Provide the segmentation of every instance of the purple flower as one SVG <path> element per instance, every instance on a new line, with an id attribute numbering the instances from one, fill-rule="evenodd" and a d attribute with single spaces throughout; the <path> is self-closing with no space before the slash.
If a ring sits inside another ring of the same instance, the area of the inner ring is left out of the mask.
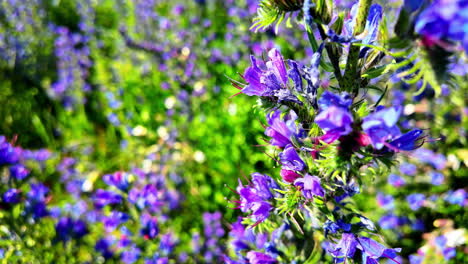
<path id="1" fill-rule="evenodd" d="M 316 116 L 315 121 L 319 127 L 323 129 L 326 133 L 321 139 L 327 143 L 331 143 L 335 141 L 340 137 L 349 134 L 352 130 L 351 125 L 353 121 L 353 117 L 349 111 L 341 107 L 331 106 L 326 109 L 326 110 L 321 112 Z"/>
<path id="2" fill-rule="evenodd" d="M 102 189 L 98 189 L 92 197 L 95 207 L 100 209 L 107 205 L 109 205 L 120 204 L 122 201 L 122 197 L 114 192 L 108 191 Z"/>
<path id="3" fill-rule="evenodd" d="M 350 232 L 352 227 L 351 224 L 346 223 L 341 219 L 340 219 L 336 222 L 334 222 L 330 220 L 327 220 L 324 224 L 323 228 L 325 231 L 325 237 L 330 233 L 334 234 L 338 232 L 338 230 L 342 230 L 346 232 Z"/>
<path id="4" fill-rule="evenodd" d="M 348 93 L 344 92 L 338 95 L 328 91 L 323 92 L 323 93 L 318 101 L 318 105 L 321 111 L 323 111 L 332 106 L 338 107 L 346 109 L 349 109 L 352 104 L 352 100 L 353 101 L 351 97 Z"/>
<path id="5" fill-rule="evenodd" d="M 379 221 L 379 225 L 380 225 L 382 229 L 395 229 L 405 224 L 405 219 L 397 216 L 393 214 L 387 214 L 383 216 L 382 216 Z"/>
<path id="6" fill-rule="evenodd" d="M 105 259 L 109 259 L 112 258 L 113 254 L 113 252 L 110 247 L 111 247 L 111 242 L 106 239 L 101 239 L 96 242 L 95 249 L 97 252 L 101 253 L 101 254 Z"/>
<path id="7" fill-rule="evenodd" d="M 152 216 L 148 214 L 143 214 L 141 221 L 141 223 L 142 227 L 140 231 L 141 235 L 143 235 L 145 239 L 152 239 L 156 237 L 158 235 L 159 231 L 158 225 L 155 217 Z"/>
<path id="8" fill-rule="evenodd" d="M 125 213 L 117 211 L 113 211 L 109 216 L 105 217 L 104 217 L 103 221 L 104 227 L 107 232 L 111 232 L 115 230 L 120 224 L 124 223 L 129 220 L 129 216 Z"/>
<path id="9" fill-rule="evenodd" d="M 411 209 L 415 211 L 417 210 L 424 205 L 425 200 L 425 196 L 423 194 L 415 193 L 416 194 L 412 194 L 408 195 L 406 199 Z"/>
<path id="10" fill-rule="evenodd" d="M 49 188 L 42 184 L 43 183 L 38 183 L 36 184 L 31 184 L 31 186 L 30 190 L 27 194 L 28 199 L 29 201 L 40 202 L 44 202 L 49 191 Z"/>
<path id="11" fill-rule="evenodd" d="M 442 185 L 444 182 L 444 175 L 442 173 L 434 171 L 431 171 L 430 174 L 431 179 L 431 183 L 434 185 Z"/>
<path id="12" fill-rule="evenodd" d="M 265 192 L 269 192 L 269 190 L 258 190 L 255 185 L 254 187 L 250 186 L 244 186 L 240 183 L 237 189 L 238 194 L 239 192 L 240 198 L 240 208 L 242 212 L 252 211 L 251 217 L 258 223 L 264 221 L 269 215 L 269 213 L 272 208 L 271 204 L 264 200 L 264 196 L 265 197 L 269 195 Z"/>
<path id="13" fill-rule="evenodd" d="M 20 197 L 21 199 L 20 192 L 21 194 L 20 190 L 13 188 L 8 190 L 3 194 L 3 202 L 12 204 L 16 204 L 20 202 Z"/>
<path id="14" fill-rule="evenodd" d="M 354 256 L 358 243 L 354 234 L 348 233 L 343 233 L 342 236 L 341 240 L 335 245 L 333 249 L 330 253 L 334 258 L 338 259 L 338 262 L 346 258 L 351 258 Z"/>
<path id="15" fill-rule="evenodd" d="M 388 177 L 388 183 L 395 187 L 400 187 L 405 185 L 406 183 L 405 179 L 398 175 L 394 174 L 390 174 Z"/>
<path id="16" fill-rule="evenodd" d="M 400 252 L 401 249 L 395 249 L 387 248 L 374 240 L 366 237 L 358 237 L 358 242 L 357 246 L 362 252 L 362 258 L 364 264 L 378 264 L 378 259 L 383 257 L 393 259 L 397 257 L 397 252 Z"/>
<path id="17" fill-rule="evenodd" d="M 22 180 L 26 178 L 29 174 L 29 170 L 27 170 L 24 166 L 20 164 L 15 164 L 17 165 L 14 165 L 9 168 L 10 174 L 12 176 L 16 179 L 18 180 Z"/>
<path id="18" fill-rule="evenodd" d="M 161 200 L 160 193 L 154 184 L 148 184 L 143 187 L 143 189 L 136 188 L 132 188 L 129 193 L 129 201 L 134 204 L 135 204 L 141 209 L 145 208 L 156 209 L 162 206 L 165 203 Z"/>
<path id="19" fill-rule="evenodd" d="M 261 174 L 259 173 L 254 173 L 251 175 L 253 184 L 256 190 L 258 195 L 263 199 L 265 200 L 272 199 L 274 196 L 271 190 L 276 189 L 280 189 L 280 188 L 277 184 L 270 176 Z"/>
<path id="20" fill-rule="evenodd" d="M 399 169 L 400 173 L 411 176 L 413 176 L 417 173 L 417 169 L 416 165 L 409 163 L 404 163 L 400 165 Z"/>
<path id="21" fill-rule="evenodd" d="M 399 117 L 401 113 L 401 109 L 396 107 L 391 107 L 387 108 L 379 107 L 377 111 L 369 115 L 363 119 L 362 127 L 365 132 L 370 138 L 373 145 L 376 149 L 381 149 L 386 141 L 393 139 L 401 135 L 400 129 L 396 125 Z"/>
<path id="22" fill-rule="evenodd" d="M 326 133 L 321 139 L 327 143 L 332 143 L 340 137 L 349 134 L 352 130 L 351 125 L 353 121 L 353 117 L 349 110 L 352 103 L 352 99 L 348 93 L 344 92 L 339 95 L 326 91 L 325 90 L 318 101 L 319 108 L 321 112 L 316 116 L 315 121 L 319 127 L 323 129 Z"/>
<path id="23" fill-rule="evenodd" d="M 401 151 L 409 151 L 414 150 L 420 147 L 424 142 L 421 140 L 425 137 L 421 136 L 424 132 L 421 130 L 417 129 L 408 132 L 393 140 L 389 142 L 389 146 L 392 150 Z"/>
<path id="24" fill-rule="evenodd" d="M 251 96 L 255 95 L 260 96 L 271 96 L 275 90 L 278 90 L 287 85 L 288 78 L 286 70 L 283 59 L 279 51 L 275 49 L 271 49 L 268 54 L 270 60 L 266 64 L 267 70 L 263 71 L 257 64 L 257 59 L 253 56 L 251 56 L 251 62 L 252 66 L 246 69 L 244 75 L 244 79 L 247 81 L 248 85 L 242 89 L 242 93 Z"/>
<path id="25" fill-rule="evenodd" d="M 468 11 L 468 3 L 463 0 L 436 0 L 418 16 L 415 26 L 415 31 L 419 34 L 423 36 L 423 40 L 426 45 L 431 46 L 435 44 L 439 44 L 439 46 L 447 46 L 442 44 L 451 41 L 460 42 L 466 51 L 468 51 L 468 32 L 465 25 L 468 23 L 468 16 L 465 15 Z"/>
<path id="26" fill-rule="evenodd" d="M 432 165 L 435 169 L 440 170 L 444 169 L 446 165 L 447 161 L 444 155 L 437 153 L 434 152 L 428 149 L 422 148 L 418 149 L 412 153 L 415 158 L 419 159 L 419 161 Z"/>
<path id="27" fill-rule="evenodd" d="M 139 258 L 141 254 L 141 250 L 135 245 L 132 245 L 132 246 L 124 250 L 121 255 L 121 261 L 126 264 L 131 264 L 136 262 Z"/>
<path id="28" fill-rule="evenodd" d="M 303 195 L 306 199 L 312 199 L 314 195 L 317 196 L 323 197 L 325 196 L 325 192 L 321 186 L 320 182 L 320 178 L 306 174 L 303 178 L 301 178 L 297 179 L 294 183 L 294 185 L 300 187 Z"/>
<path id="29" fill-rule="evenodd" d="M 392 210 L 394 207 L 394 200 L 393 196 L 384 194 L 379 192 L 377 195 L 377 204 L 381 207 L 386 210 Z"/>
<path id="30" fill-rule="evenodd" d="M 271 145 L 280 147 L 284 147 L 287 145 L 292 143 L 290 139 L 298 137 L 300 133 L 299 129 L 295 123 L 297 117 L 296 113 L 292 110 L 281 119 L 281 111 L 277 110 L 267 115 L 267 121 L 269 125 L 264 134 L 272 138 L 270 142 Z"/>
<path id="31" fill-rule="evenodd" d="M 280 161 L 283 169 L 295 171 L 301 171 L 305 169 L 306 165 L 299 156 L 295 149 L 293 145 L 289 144 L 284 148 L 283 152 L 279 154 Z"/>
<path id="32" fill-rule="evenodd" d="M 4 136 L 0 136 L 0 165 L 10 164 L 14 164 L 18 162 L 20 158 L 21 149 L 13 147 L 10 143 L 7 142 L 5 137 Z"/>
<path id="33" fill-rule="evenodd" d="M 61 217 L 55 227 L 56 231 L 56 235 L 59 240 L 63 241 L 67 241 L 72 238 L 79 239 L 88 233 L 88 230 L 86 225 L 83 221 L 79 220 L 75 220 L 71 218 L 67 217 Z"/>
<path id="34" fill-rule="evenodd" d="M 459 189 L 455 191 L 450 191 L 446 197 L 445 200 L 451 204 L 456 204 L 460 206 L 464 206 L 466 204 L 467 196 L 467 192 L 463 189 Z"/>
<path id="35" fill-rule="evenodd" d="M 266 254 L 259 252 L 253 251 L 249 251 L 247 254 L 247 259 L 248 259 L 250 264 L 270 264 L 277 263 L 276 259 Z"/>
<path id="36" fill-rule="evenodd" d="M 415 254 L 409 256 L 409 260 L 410 264 L 421 264 L 424 259 L 424 256 L 419 255 Z"/>
<path id="37" fill-rule="evenodd" d="M 108 174 L 103 176 L 103 179 L 105 183 L 109 185 L 114 186 L 123 191 L 127 190 L 130 184 L 131 178 L 131 174 L 125 172 L 119 171 L 112 174 Z"/>

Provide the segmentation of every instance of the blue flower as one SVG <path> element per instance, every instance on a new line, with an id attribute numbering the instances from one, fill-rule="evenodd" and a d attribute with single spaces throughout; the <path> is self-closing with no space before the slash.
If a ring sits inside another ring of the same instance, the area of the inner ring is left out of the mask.
<path id="1" fill-rule="evenodd" d="M 422 139 L 425 137 L 421 136 L 424 132 L 421 130 L 417 129 L 408 132 L 395 139 L 390 142 L 389 141 L 389 146 L 392 150 L 401 151 L 409 151 L 414 150 L 420 147 L 424 143 Z"/>
<path id="2" fill-rule="evenodd" d="M 9 168 L 10 174 L 13 177 L 18 180 L 22 180 L 26 178 L 29 174 L 29 172 L 24 166 L 20 164 L 15 164 L 17 165 L 14 165 Z"/>
<path id="3" fill-rule="evenodd" d="M 143 214 L 141 220 L 141 224 L 142 228 L 140 230 L 141 235 L 146 239 L 151 239 L 155 238 L 158 234 L 159 232 L 159 228 L 157 223 L 156 218 L 148 214 Z"/>
<path id="4" fill-rule="evenodd" d="M 339 221 L 334 222 L 330 220 L 328 220 L 324 223 L 323 228 L 325 232 L 325 237 L 330 233 L 334 234 L 338 232 L 339 230 L 343 230 L 345 232 L 350 232 L 351 230 L 352 225 L 344 222 L 342 219 L 337 220 Z"/>
<path id="5" fill-rule="evenodd" d="M 434 171 L 431 171 L 430 174 L 431 179 L 431 183 L 434 185 L 440 185 L 444 183 L 444 175 L 442 173 Z"/>
<path id="6" fill-rule="evenodd" d="M 0 136 L 0 165 L 10 164 L 14 164 L 18 162 L 20 158 L 21 149 L 13 147 L 10 143 L 7 142 L 5 137 L 4 136 Z"/>
<path id="7" fill-rule="evenodd" d="M 246 69 L 244 76 L 245 80 L 247 81 L 248 85 L 241 90 L 241 92 L 250 96 L 256 95 L 257 96 L 272 96 L 276 90 L 279 90 L 286 87 L 288 81 L 288 77 L 286 69 L 283 58 L 277 49 L 271 49 L 268 54 L 270 60 L 266 62 L 266 67 L 268 70 L 264 71 L 258 67 L 256 58 L 253 56 L 251 56 L 251 60 L 252 66 Z"/>
<path id="8" fill-rule="evenodd" d="M 95 207 L 99 209 L 105 207 L 103 206 L 110 205 L 119 204 L 122 202 L 122 198 L 120 195 L 113 192 L 104 190 L 102 189 L 98 189 L 92 197 Z"/>
<path id="9" fill-rule="evenodd" d="M 353 121 L 353 117 L 349 110 L 352 103 L 352 99 L 348 93 L 344 92 L 339 95 L 326 91 L 325 90 L 318 101 L 318 105 L 321 112 L 315 117 L 315 123 L 327 133 L 320 138 L 327 143 L 332 143 L 340 137 L 349 134 L 352 130 L 351 125 Z"/>
<path id="10" fill-rule="evenodd" d="M 112 174 L 108 174 L 103 176 L 103 180 L 106 184 L 117 187 L 119 189 L 125 192 L 128 188 L 132 179 L 132 178 L 131 174 L 125 172 L 119 171 Z"/>
<path id="11" fill-rule="evenodd" d="M 295 149 L 293 145 L 289 144 L 284 148 L 283 152 L 279 154 L 280 161 L 283 169 L 295 171 L 301 171 L 305 169 L 306 165 L 299 156 Z"/>
<path id="12" fill-rule="evenodd" d="M 326 110 L 321 112 L 316 116 L 315 121 L 319 127 L 323 129 L 327 133 L 320 139 L 327 143 L 331 143 L 335 141 L 340 137 L 349 134 L 352 130 L 351 125 L 353 121 L 353 117 L 349 111 L 341 107 L 331 106 L 326 109 Z"/>
<path id="13" fill-rule="evenodd" d="M 271 145 L 279 147 L 284 147 L 287 145 L 292 143 L 291 140 L 298 137 L 301 133 L 300 129 L 296 126 L 295 122 L 297 118 L 296 113 L 292 110 L 281 118 L 281 111 L 276 110 L 267 115 L 267 121 L 269 125 L 264 134 L 272 138 L 270 142 Z"/>
<path id="14" fill-rule="evenodd" d="M 320 182 L 320 178 L 306 174 L 303 178 L 299 178 L 295 180 L 294 185 L 300 187 L 303 195 L 306 199 L 312 199 L 314 195 L 317 196 L 323 197 L 325 196 L 325 192 L 321 186 Z"/>
<path id="15" fill-rule="evenodd" d="M 342 236 L 341 240 L 334 246 L 332 251 L 330 252 L 332 256 L 336 259 L 338 263 L 343 261 L 345 259 L 354 257 L 358 243 L 358 242 L 354 234 L 348 233 L 343 233 Z"/>
<path id="16" fill-rule="evenodd" d="M 111 242 L 106 239 L 100 239 L 96 242 L 95 246 L 95 250 L 101 254 L 105 259 L 109 259 L 112 258 L 113 254 L 113 252 L 110 247 L 111 247 Z"/>
<path id="17" fill-rule="evenodd" d="M 383 257 L 385 258 L 394 259 L 398 256 L 397 253 L 401 249 L 394 249 L 388 248 L 377 242 L 372 239 L 365 237 L 358 237 L 358 242 L 357 246 L 362 252 L 362 264 L 378 264 L 378 259 Z"/>
<path id="18" fill-rule="evenodd" d="M 409 163 L 404 163 L 400 165 L 399 169 L 400 173 L 411 176 L 413 176 L 417 173 L 417 169 L 416 165 Z"/>
<path id="19" fill-rule="evenodd" d="M 378 205 L 386 210 L 392 210 L 394 207 L 394 200 L 393 196 L 384 194 L 379 192 L 377 195 L 377 201 Z"/>
<path id="20" fill-rule="evenodd" d="M 425 196 L 422 194 L 417 193 L 413 194 L 410 194 L 406 199 L 411 209 L 415 211 L 417 210 L 424 205 L 425 200 Z"/>
<path id="21" fill-rule="evenodd" d="M 383 148 L 386 141 L 393 139 L 401 135 L 400 130 L 396 124 L 401 113 L 401 108 L 395 107 L 383 108 L 385 107 L 379 107 L 376 112 L 369 115 L 363 119 L 362 128 L 370 138 L 373 145 L 377 150 Z"/>
<path id="22" fill-rule="evenodd" d="M 16 204 L 20 202 L 21 195 L 19 194 L 21 193 L 20 190 L 14 188 L 7 190 L 3 195 L 3 202 L 12 204 Z"/>
<path id="23" fill-rule="evenodd" d="M 55 227 L 57 239 L 61 240 L 62 241 L 67 241 L 72 238 L 79 239 L 81 238 L 88 233 L 88 230 L 86 224 L 81 220 L 75 220 L 69 217 L 61 217 Z"/>
<path id="24" fill-rule="evenodd" d="M 30 190 L 27 194 L 28 199 L 29 201 L 38 202 L 44 202 L 49 191 L 49 188 L 42 184 L 43 183 L 38 183 L 36 184 L 31 184 L 31 186 Z"/>
<path id="25" fill-rule="evenodd" d="M 396 187 L 400 187 L 405 185 L 406 184 L 406 180 L 400 176 L 395 174 L 390 174 L 388 177 L 388 183 L 393 186 Z"/>
<path id="26" fill-rule="evenodd" d="M 468 3 L 463 0 L 453 0 L 449 1 L 445 0 L 436 0 L 418 16 L 415 26 L 415 31 L 423 37 L 424 45 L 431 46 L 436 44 L 443 47 L 447 45 L 447 41 L 460 42 L 466 51 L 468 51 L 468 30 L 465 25 L 468 24 L 468 17 L 466 14 L 468 11 Z"/>
<path id="27" fill-rule="evenodd" d="M 463 189 L 459 189 L 455 191 L 450 191 L 446 197 L 445 200 L 451 204 L 456 204 L 460 206 L 464 206 L 466 204 L 467 196 L 467 192 Z"/>

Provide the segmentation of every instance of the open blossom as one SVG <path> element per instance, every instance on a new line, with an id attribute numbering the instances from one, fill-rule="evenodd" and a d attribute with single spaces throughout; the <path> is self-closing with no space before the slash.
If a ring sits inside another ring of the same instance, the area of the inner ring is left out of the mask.
<path id="1" fill-rule="evenodd" d="M 242 89 L 242 93 L 246 94 L 250 96 L 256 95 L 257 96 L 272 96 L 274 92 L 281 89 L 287 85 L 288 79 L 286 68 L 284 63 L 283 58 L 277 49 L 271 49 L 268 53 L 269 60 L 266 64 L 266 70 L 262 70 L 258 65 L 257 59 L 253 56 L 251 56 L 251 60 L 252 66 L 246 69 L 244 76 L 245 80 L 247 81 L 248 85 Z"/>
<path id="2" fill-rule="evenodd" d="M 357 250 L 360 250 L 362 253 L 363 264 L 377 264 L 380 258 L 386 258 L 393 259 L 397 257 L 397 253 L 401 249 L 394 249 L 388 248 L 370 238 L 357 236 L 351 233 L 343 233 L 340 241 L 335 245 L 333 250 L 330 252 L 335 259 L 340 262 L 347 258 L 353 258 Z"/>
<path id="3" fill-rule="evenodd" d="M 401 133 L 400 130 L 396 124 L 401 113 L 401 108 L 397 107 L 391 107 L 387 108 L 383 107 L 379 107 L 374 113 L 370 114 L 363 119 L 362 127 L 365 132 L 370 138 L 373 146 L 377 149 L 381 149 L 384 147 L 384 143 L 388 140 L 394 139 L 402 134 Z"/>
<path id="4" fill-rule="evenodd" d="M 290 144 L 284 148 L 283 152 L 279 154 L 281 165 L 282 163 L 282 168 L 285 169 L 295 171 L 301 171 L 305 169 L 306 165 L 302 159 L 300 157 L 293 146 Z"/>
<path id="5" fill-rule="evenodd" d="M 270 141 L 271 145 L 279 147 L 284 147 L 287 145 L 292 143 L 291 140 L 292 138 L 297 137 L 301 134 L 301 130 L 295 123 L 297 116 L 295 112 L 291 110 L 281 118 L 281 111 L 277 110 L 267 115 L 267 120 L 269 127 L 268 126 L 264 134 L 272 138 Z"/>
<path id="6" fill-rule="evenodd" d="M 242 212 L 247 212 L 251 211 L 251 218 L 258 223 L 263 221 L 269 216 L 270 212 L 273 208 L 271 204 L 267 200 L 274 198 L 273 189 L 281 189 L 271 177 L 257 173 L 253 173 L 252 176 L 252 184 L 245 186 L 240 182 L 236 190 L 240 196 L 240 208 Z"/>
<path id="7" fill-rule="evenodd" d="M 338 95 L 325 91 L 322 95 L 318 101 L 319 108 L 321 112 L 316 116 L 315 121 L 319 127 L 323 129 L 326 133 L 321 139 L 327 143 L 332 143 L 340 137 L 349 134 L 352 130 L 351 123 L 352 125 L 353 119 L 351 112 L 350 114 L 349 108 L 352 104 L 352 100 L 348 93 L 343 93 Z"/>
<path id="8" fill-rule="evenodd" d="M 241 93 L 251 96 L 274 97 L 278 102 L 287 101 L 302 104 L 294 93 L 302 91 L 302 76 L 298 64 L 294 61 L 289 61 L 288 63 L 291 69 L 287 70 L 283 57 L 277 49 L 273 48 L 268 53 L 269 60 L 265 63 L 264 67 L 260 65 L 258 60 L 253 56 L 251 56 L 251 66 L 246 69 L 243 76 L 247 84 L 243 89 L 236 85 L 237 88 L 241 89 Z M 291 78 L 293 86 L 290 86 L 289 78 Z"/>
<path id="9" fill-rule="evenodd" d="M 300 187 L 304 197 L 308 199 L 312 199 L 314 195 L 317 196 L 324 197 L 325 193 L 325 192 L 321 186 L 320 182 L 320 178 L 316 176 L 311 176 L 307 174 L 307 175 L 302 178 L 297 179 L 294 183 L 295 185 Z"/>

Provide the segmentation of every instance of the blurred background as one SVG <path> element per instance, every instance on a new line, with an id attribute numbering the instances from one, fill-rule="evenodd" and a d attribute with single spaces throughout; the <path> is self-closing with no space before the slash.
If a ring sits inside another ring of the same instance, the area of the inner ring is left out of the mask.
<path id="1" fill-rule="evenodd" d="M 296 24 L 285 21 L 276 34 L 272 29 L 258 35 L 249 30 L 258 4 L 256 0 L 196 0 L 192 1 L 122 0 L 2 0 L 0 5 L 0 133 L 13 146 L 21 147 L 23 155 L 38 162 L 27 166 L 31 183 L 41 182 L 51 190 L 48 202 L 50 215 L 58 217 L 67 215 L 97 223 L 110 215 L 96 216 L 87 204 L 98 189 L 107 188 L 105 176 L 119 171 L 128 173 L 134 182 L 159 183 L 164 191 L 164 209 L 158 210 L 160 230 L 174 235 L 170 254 L 178 255 L 176 263 L 214 263 L 226 251 L 222 245 L 228 236 L 229 224 L 236 221 L 238 214 L 230 200 L 237 199 L 234 192 L 239 180 L 254 172 L 266 173 L 279 179 L 279 171 L 274 160 L 265 155 L 264 114 L 255 107 L 257 99 L 243 95 L 235 96 L 239 91 L 231 85 L 230 78 L 242 81 L 241 74 L 248 65 L 250 53 L 260 58 L 272 47 L 280 48 L 285 58 L 308 62 L 312 53 L 305 32 Z M 11 263 L 22 260 L 28 263 L 54 262 L 59 263 L 95 263 L 105 261 L 87 250 L 98 244 L 103 236 L 122 239 L 122 234 L 137 234 L 135 230 L 109 229 L 105 226 L 88 227 L 90 234 L 81 248 L 51 243 L 58 232 L 55 221 L 46 219 L 31 230 L 12 224 L 23 214 L 3 213 L 1 255 Z M 407 96 L 406 100 L 413 101 L 415 109 L 407 116 L 434 121 L 435 127 L 429 121 L 417 121 L 445 140 L 446 144 L 434 143 L 431 147 L 438 151 L 449 154 L 449 166 L 444 163 L 445 185 L 436 190 L 442 191 L 466 185 L 466 125 L 465 88 L 455 91 L 438 101 L 431 101 L 434 92 L 429 91 L 417 98 Z M 455 226 L 466 224 L 467 216 L 463 207 L 441 207 L 441 211 L 411 216 L 411 220 L 421 219 L 426 226 L 445 215 L 455 215 Z M 403 240 L 406 255 L 415 252 L 420 245 L 422 231 L 407 231 L 404 236 L 389 230 L 390 243 L 397 245 Z M 142 241 L 135 242 L 143 256 L 162 248 L 160 242 L 148 246 Z M 369 203 L 363 195 L 357 202 L 361 210 L 377 210 L 378 202 Z M 120 248 L 122 262 L 133 263 L 130 255 L 123 249 L 126 245 Z M 17 186 L 26 192 L 34 187 L 27 182 Z M 15 229 L 20 239 L 7 235 L 5 229 Z M 362 191 L 374 196 L 378 193 L 373 187 Z M 369 187 L 388 183 L 368 180 Z M 388 102 L 404 97 L 392 93 Z M 385 190 L 391 193 L 400 192 L 387 186 Z M 372 219 L 377 219 L 386 212 L 380 211 Z M 61 257 L 53 252 L 64 252 Z"/>

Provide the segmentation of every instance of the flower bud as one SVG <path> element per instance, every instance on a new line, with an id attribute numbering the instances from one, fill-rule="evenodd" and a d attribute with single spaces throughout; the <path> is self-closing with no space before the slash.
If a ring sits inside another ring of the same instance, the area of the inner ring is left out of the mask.
<path id="1" fill-rule="evenodd" d="M 293 183 L 294 181 L 302 176 L 294 172 L 294 171 L 282 169 L 280 173 L 280 174 L 283 179 L 284 180 L 289 183 Z"/>

